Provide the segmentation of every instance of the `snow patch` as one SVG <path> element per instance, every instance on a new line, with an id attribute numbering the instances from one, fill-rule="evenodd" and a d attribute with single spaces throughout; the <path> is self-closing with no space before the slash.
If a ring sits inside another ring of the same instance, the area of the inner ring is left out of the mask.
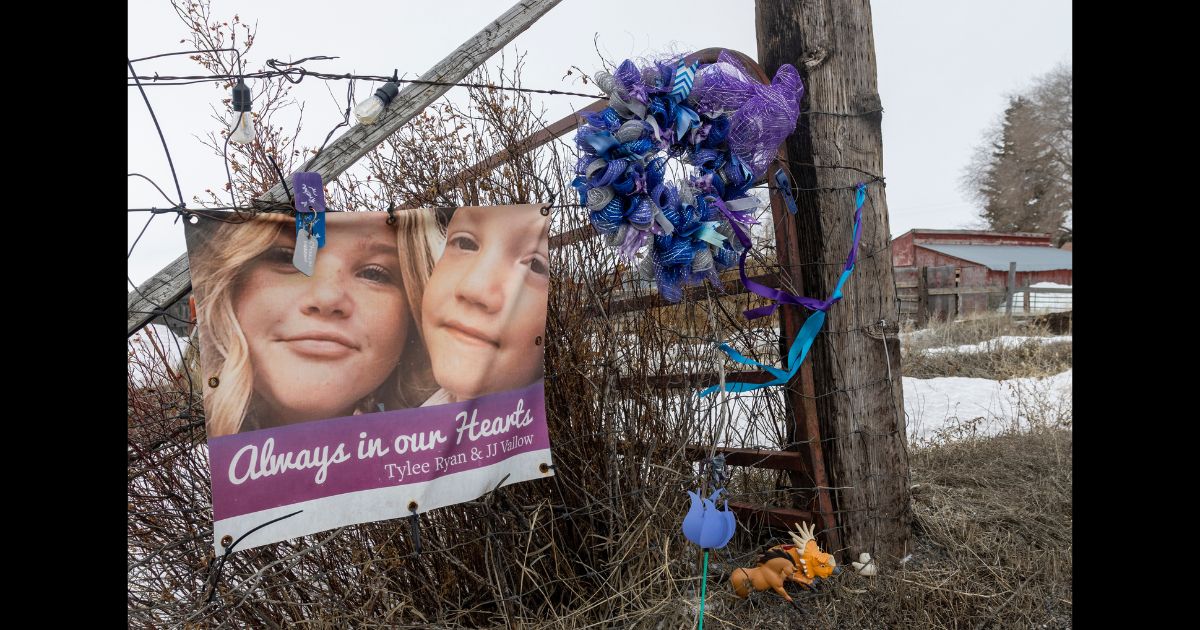
<path id="1" fill-rule="evenodd" d="M 980 378 L 946 377 L 923 379 L 907 377 L 903 378 L 903 392 L 907 429 L 910 442 L 942 441 L 977 436 L 994 435 L 1011 430 L 1026 430 L 1042 425 L 1069 426 L 1072 416 L 1072 369 L 1052 376 L 998 380 Z"/>
<path id="2" fill-rule="evenodd" d="M 980 343 L 955 346 L 943 346 L 929 349 L 922 351 L 926 354 L 932 355 L 948 353 L 964 353 L 969 354 L 995 351 L 1003 349 L 1013 349 L 1025 344 L 1037 344 L 1041 345 L 1072 341 L 1072 336 L 1068 335 L 1058 336 L 1011 336 L 1007 335 L 994 338 Z"/>

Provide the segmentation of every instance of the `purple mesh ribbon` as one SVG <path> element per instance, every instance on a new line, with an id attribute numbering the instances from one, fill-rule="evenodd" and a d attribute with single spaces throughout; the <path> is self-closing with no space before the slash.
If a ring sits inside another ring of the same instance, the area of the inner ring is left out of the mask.
<path id="1" fill-rule="evenodd" d="M 781 65 L 770 85 L 762 85 L 749 74 L 735 56 L 722 50 L 716 63 L 707 67 L 703 80 L 693 91 L 701 112 L 710 114 L 721 111 L 733 111 L 727 142 L 731 151 L 750 167 L 756 180 L 764 175 L 780 144 L 794 130 L 804 89 L 797 70 L 790 64 Z"/>

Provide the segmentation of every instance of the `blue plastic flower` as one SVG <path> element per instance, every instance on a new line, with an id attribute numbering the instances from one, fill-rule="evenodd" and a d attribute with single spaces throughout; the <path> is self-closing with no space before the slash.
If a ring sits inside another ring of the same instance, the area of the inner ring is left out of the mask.
<path id="1" fill-rule="evenodd" d="M 724 510 L 718 510 L 714 501 L 724 489 L 718 489 L 707 499 L 703 499 L 695 492 L 688 491 L 691 501 L 691 506 L 683 521 L 682 530 L 687 539 L 703 548 L 723 548 L 731 540 L 736 528 L 736 521 L 733 513 L 728 510 L 727 499 Z"/>

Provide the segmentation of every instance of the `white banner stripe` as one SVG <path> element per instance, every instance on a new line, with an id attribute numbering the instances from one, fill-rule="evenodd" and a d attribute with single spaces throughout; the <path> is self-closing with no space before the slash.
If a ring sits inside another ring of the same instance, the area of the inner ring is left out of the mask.
<path id="1" fill-rule="evenodd" d="M 348 525 L 411 516 L 408 505 L 411 501 L 417 501 L 419 513 L 475 499 L 493 490 L 498 480 L 510 475 L 500 487 L 553 475 L 553 468 L 544 473 L 539 469 L 542 463 L 553 465 L 549 448 L 518 454 L 491 466 L 449 474 L 431 481 L 354 492 L 286 505 L 219 520 L 214 523 L 214 549 L 218 556 L 225 554 L 220 541 L 227 534 L 235 541 L 248 531 L 264 523 L 299 510 L 304 512 L 267 526 L 249 535 L 236 546 L 235 552 Z"/>

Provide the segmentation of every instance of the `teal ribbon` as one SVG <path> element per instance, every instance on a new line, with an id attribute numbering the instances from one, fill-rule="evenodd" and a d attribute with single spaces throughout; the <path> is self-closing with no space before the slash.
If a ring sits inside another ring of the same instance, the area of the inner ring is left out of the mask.
<path id="1" fill-rule="evenodd" d="M 701 226 L 694 235 L 695 238 L 709 243 L 718 248 L 722 247 L 727 237 L 714 229 L 721 224 L 717 221 L 701 222 Z"/>
<path id="2" fill-rule="evenodd" d="M 790 366 L 787 371 L 774 367 L 762 364 L 746 357 L 723 342 L 719 348 L 736 362 L 760 368 L 774 376 L 774 380 L 764 383 L 725 383 L 724 391 L 740 393 L 787 383 L 797 374 L 816 336 L 825 322 L 826 314 L 825 310 L 814 310 L 802 326 L 789 350 L 786 365 Z M 827 303 L 831 304 L 843 297 L 842 289 L 854 269 L 855 264 L 849 263 L 839 278 Z M 709 387 L 700 392 L 699 397 L 706 397 L 717 391 L 721 391 L 721 385 L 717 384 Z M 861 209 L 865 193 L 861 186 L 857 193 L 856 204 Z M 860 229 L 860 222 L 855 222 L 855 247 Z M 855 251 L 850 254 L 851 261 L 855 256 Z"/>
<path id="3" fill-rule="evenodd" d="M 804 323 L 789 351 L 788 365 L 793 366 L 787 371 L 760 363 L 742 355 L 723 342 L 719 348 L 735 361 L 760 368 L 775 376 L 775 380 L 765 383 L 752 383 L 738 382 L 725 384 L 725 391 L 738 393 L 751 391 L 771 386 L 786 384 L 798 371 L 825 319 L 825 311 L 814 311 Z M 700 397 L 705 397 L 722 390 L 719 384 L 708 387 L 699 394 Z"/>
<path id="4" fill-rule="evenodd" d="M 673 88 L 670 95 L 674 101 L 678 103 L 685 101 L 688 97 L 693 87 L 695 74 L 699 66 L 699 61 L 695 61 L 689 65 L 685 63 L 681 60 L 677 68 L 672 82 Z"/>

